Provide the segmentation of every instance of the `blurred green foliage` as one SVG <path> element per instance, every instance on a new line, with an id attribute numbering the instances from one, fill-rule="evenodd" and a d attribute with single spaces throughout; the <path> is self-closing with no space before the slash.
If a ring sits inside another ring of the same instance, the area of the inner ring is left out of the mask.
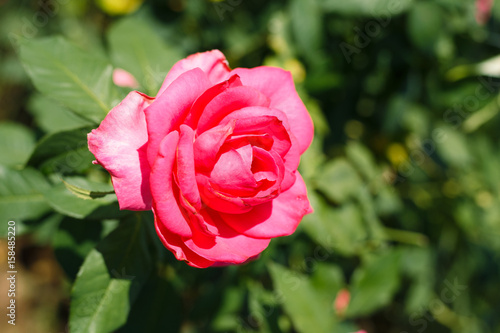
<path id="1" fill-rule="evenodd" d="M 18 234 L 30 234 L 44 244 L 51 244 L 72 288 L 69 316 L 57 318 L 62 326 L 68 321 L 72 332 L 343 332 L 427 332 L 500 333 L 500 195 L 499 99 L 500 77 L 500 7 L 496 3 L 487 25 L 479 25 L 474 18 L 475 9 L 473 0 L 289 0 L 269 1 L 147 0 L 134 12 L 137 0 L 122 8 L 113 8 L 113 1 L 55 0 L 0 1 L 0 219 L 16 221 Z M 113 195 L 86 200 L 80 196 L 106 190 L 107 174 L 91 165 L 92 157 L 86 147 L 86 133 L 97 126 L 108 110 L 129 91 L 111 84 L 112 68 L 124 68 L 135 76 L 143 92 L 154 95 L 172 64 L 186 55 L 215 48 L 223 51 L 232 67 L 279 66 L 292 72 L 299 92 L 315 122 L 315 141 L 302 158 L 301 167 L 315 212 L 305 217 L 295 235 L 274 240 L 258 260 L 239 267 L 195 269 L 177 261 L 160 243 L 151 227 L 151 215 L 120 211 Z M 341 288 L 348 289 L 352 297 L 345 313 L 335 312 L 334 299 Z M 80 191 L 76 197 L 61 180 L 66 179 Z"/>

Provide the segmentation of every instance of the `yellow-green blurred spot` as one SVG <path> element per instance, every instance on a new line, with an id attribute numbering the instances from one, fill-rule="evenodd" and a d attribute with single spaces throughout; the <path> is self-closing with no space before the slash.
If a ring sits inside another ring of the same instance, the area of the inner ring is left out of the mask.
<path id="1" fill-rule="evenodd" d="M 451 81 L 457 81 L 466 77 L 474 73 L 473 67 L 469 65 L 459 65 L 448 70 L 445 75 L 448 80 Z"/>
<path id="2" fill-rule="evenodd" d="M 444 195 L 449 198 L 454 198 L 458 196 L 461 192 L 461 188 L 460 186 L 455 180 L 451 179 L 444 184 L 442 190 Z"/>
<path id="3" fill-rule="evenodd" d="M 122 15 L 131 13 L 137 10 L 144 0 L 97 0 L 97 5 L 106 13 L 112 15 Z"/>
<path id="4" fill-rule="evenodd" d="M 303 82 L 305 78 L 306 74 L 305 68 L 304 67 L 301 62 L 296 59 L 292 58 L 286 60 L 284 65 L 286 70 L 290 71 L 292 74 L 294 81 L 297 83 Z"/>
<path id="5" fill-rule="evenodd" d="M 420 208 L 425 209 L 430 207 L 432 203 L 432 198 L 430 194 L 426 191 L 422 189 L 418 188 L 413 191 L 412 196 L 414 203 Z"/>
<path id="6" fill-rule="evenodd" d="M 463 130 L 468 133 L 472 132 L 476 130 L 484 124 L 485 124 L 492 119 L 498 114 L 499 110 L 498 104 L 499 98 L 495 99 L 484 107 L 471 115 L 471 116 L 464 121 L 463 126 Z"/>
<path id="7" fill-rule="evenodd" d="M 364 129 L 364 127 L 362 123 L 356 120 L 351 120 L 346 123 L 344 130 L 347 136 L 352 139 L 358 139 L 362 136 Z"/>
<path id="8" fill-rule="evenodd" d="M 386 153 L 386 155 L 389 160 L 392 164 L 397 166 L 398 165 L 402 163 L 408 159 L 408 155 L 406 150 L 404 146 L 398 143 L 393 143 L 388 146 Z"/>
<path id="9" fill-rule="evenodd" d="M 477 193 L 475 197 L 475 201 L 477 205 L 483 208 L 487 208 L 492 206 L 491 205 L 493 204 L 493 197 L 490 192 L 486 191 L 481 191 Z"/>

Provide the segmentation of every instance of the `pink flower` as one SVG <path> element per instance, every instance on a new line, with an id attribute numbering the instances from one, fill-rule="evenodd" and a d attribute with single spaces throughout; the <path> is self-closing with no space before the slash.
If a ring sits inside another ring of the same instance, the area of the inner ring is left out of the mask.
<path id="1" fill-rule="evenodd" d="M 347 309 L 350 299 L 350 293 L 347 289 L 343 288 L 338 292 L 334 302 L 334 307 L 336 312 L 339 316 L 343 316 L 345 313 Z"/>
<path id="2" fill-rule="evenodd" d="M 267 247 L 271 238 L 292 234 L 304 215 L 312 212 L 307 196 L 305 184 L 297 169 L 300 156 L 310 145 L 313 135 L 312 121 L 294 86 L 290 73 L 279 68 L 267 67 L 229 69 L 224 55 L 218 49 L 208 52 L 195 54 L 176 63 L 169 72 L 155 99 L 134 90 L 109 113 L 99 126 L 88 135 L 89 148 L 98 161 L 110 174 L 121 209 L 154 211 L 156 231 L 164 245 L 180 260 L 186 260 L 190 266 L 205 267 L 216 265 L 240 264 L 255 257 Z"/>
<path id="3" fill-rule="evenodd" d="M 493 4 L 493 0 L 476 0 L 476 20 L 478 24 L 483 25 L 488 21 L 491 13 L 491 11 Z"/>
<path id="4" fill-rule="evenodd" d="M 113 72 L 113 81 L 117 86 L 124 87 L 128 87 L 134 89 L 138 89 L 139 85 L 137 81 L 132 74 L 123 69 L 119 68 L 116 68 Z"/>

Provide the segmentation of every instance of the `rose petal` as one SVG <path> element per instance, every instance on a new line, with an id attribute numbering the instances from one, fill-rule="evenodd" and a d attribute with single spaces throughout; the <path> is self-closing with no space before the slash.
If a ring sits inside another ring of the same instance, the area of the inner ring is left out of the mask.
<path id="1" fill-rule="evenodd" d="M 261 238 L 265 239 L 290 235 L 295 231 L 303 216 L 312 212 L 307 196 L 307 192 L 305 184 L 300 174 L 296 172 L 296 183 L 286 191 L 281 193 L 278 197 L 271 201 L 255 207 L 250 212 L 243 214 L 230 214 L 220 213 L 221 218 L 232 228 L 236 231 L 250 237 Z"/>
<path id="2" fill-rule="evenodd" d="M 258 90 L 267 96 L 271 101 L 269 107 L 283 111 L 287 116 L 290 125 L 291 131 L 298 141 L 299 147 L 299 152 L 302 153 L 308 148 L 313 138 L 314 133 L 312 120 L 302 101 L 296 91 L 292 77 L 289 72 L 279 68 L 263 66 L 249 69 L 245 68 L 237 68 L 232 71 L 231 75 L 235 74 L 239 75 L 244 86 L 249 86 Z"/>
<path id="3" fill-rule="evenodd" d="M 238 147 L 234 146 L 232 148 L 239 154 L 243 161 L 244 165 L 248 165 L 250 170 L 252 164 L 253 158 L 253 151 L 252 146 L 249 141 L 247 144 L 239 146 Z"/>
<path id="4" fill-rule="evenodd" d="M 281 120 L 273 116 L 254 116 L 256 117 L 242 118 L 237 118 L 233 135 L 242 135 L 246 134 L 261 135 L 267 134 L 273 138 L 273 144 L 271 148 L 277 152 L 281 156 L 285 156 L 291 145 L 291 140 L 286 129 L 284 127 Z M 237 114 L 241 114 L 238 111 Z"/>
<path id="5" fill-rule="evenodd" d="M 236 150 L 231 149 L 221 154 L 210 175 L 210 182 L 213 188 L 219 192 L 224 194 L 238 197 L 251 195 L 255 193 L 257 187 L 257 183 L 251 171 L 251 163 L 245 163 L 244 160 Z"/>
<path id="6" fill-rule="evenodd" d="M 273 152 L 264 152 L 273 158 L 274 158 L 277 163 L 276 164 L 276 176 L 278 180 L 274 181 L 269 180 L 265 179 L 259 181 L 259 191 L 253 196 L 241 197 L 241 199 L 245 205 L 253 208 L 254 207 L 270 201 L 277 197 L 279 195 L 281 188 L 281 179 L 283 179 L 283 166 L 278 166 L 279 162 L 276 160 L 280 159 L 279 155 Z M 232 212 L 223 211 L 231 214 Z"/>
<path id="7" fill-rule="evenodd" d="M 284 166 L 280 156 L 273 151 L 267 151 L 259 147 L 253 147 L 253 155 L 254 157 L 252 165 L 252 170 L 255 180 L 259 182 L 259 193 L 254 195 L 255 198 L 270 198 L 268 197 L 277 195 L 284 176 Z M 245 198 L 244 201 L 249 202 Z"/>
<path id="8" fill-rule="evenodd" d="M 220 126 L 215 127 L 197 137 L 193 145 L 194 152 L 195 164 L 197 172 L 204 172 L 209 173 L 213 167 L 216 161 L 217 155 L 219 152 L 226 139 L 231 135 L 235 125 L 235 121 L 232 121 Z"/>
<path id="9" fill-rule="evenodd" d="M 146 117 L 149 140 L 148 151 L 148 161 L 152 166 L 157 154 L 161 140 L 169 133 L 173 130 L 177 129 L 186 116 L 197 97 L 205 91 L 211 85 L 204 72 L 197 68 L 182 74 L 160 95 L 156 99 L 145 111 Z"/>
<path id="10" fill-rule="evenodd" d="M 153 208 L 156 218 L 169 232 L 174 233 L 182 237 L 192 237 L 192 231 L 181 211 L 177 199 L 179 192 L 177 188 L 173 183 L 173 170 L 179 136 L 178 132 L 174 131 L 169 134 L 162 140 L 158 156 L 151 171 L 150 182 L 151 191 L 153 198 Z"/>
<path id="11" fill-rule="evenodd" d="M 184 122 L 186 124 L 196 130 L 199 119 L 203 113 L 207 104 L 213 100 L 217 96 L 228 89 L 242 85 L 241 81 L 237 75 L 232 75 L 229 79 L 218 84 L 208 89 L 201 95 L 197 99 L 193 104 L 191 109 Z"/>
<path id="12" fill-rule="evenodd" d="M 154 99 L 138 92 L 133 91 L 118 105 L 112 109 L 101 123 L 99 127 L 88 134 L 88 143 L 89 149 L 94 155 L 99 163 L 110 173 L 119 204 L 121 209 L 136 210 L 147 210 L 151 208 L 151 195 L 149 187 L 149 179 L 150 167 L 147 161 L 147 153 L 146 153 L 148 138 L 144 110 Z"/>
<path id="13" fill-rule="evenodd" d="M 156 217 L 155 220 L 155 228 L 158 235 L 164 246 L 170 250 L 175 256 L 178 260 L 182 260 L 186 261 L 188 265 L 198 268 L 204 268 L 212 266 L 215 262 L 207 260 L 203 257 L 198 255 L 184 245 L 184 241 L 177 235 L 172 233 L 165 228 L 164 224 L 160 222 Z"/>
<path id="14" fill-rule="evenodd" d="M 197 133 L 201 133 L 215 126 L 227 115 L 236 110 L 251 106 L 258 106 L 265 107 L 269 105 L 270 101 L 264 94 L 252 88 L 243 86 L 236 86 L 228 89 L 215 96 L 206 106 L 199 120 L 197 128 Z"/>
<path id="15" fill-rule="evenodd" d="M 225 142 L 224 146 L 228 146 L 233 148 L 237 150 L 241 147 L 251 146 L 255 146 L 260 147 L 266 150 L 270 150 L 273 146 L 274 142 L 273 138 L 267 133 L 263 134 L 259 134 L 233 135 Z"/>
<path id="16" fill-rule="evenodd" d="M 201 201 L 195 177 L 195 170 L 193 149 L 194 131 L 189 127 L 185 125 L 180 125 L 180 135 L 177 153 L 177 172 L 176 172 L 180 190 L 185 199 L 197 210 L 201 209 Z"/>
<path id="17" fill-rule="evenodd" d="M 206 223 L 199 215 L 199 211 L 202 207 L 201 199 L 196 181 L 194 159 L 193 148 L 194 132 L 190 127 L 183 124 L 180 127 L 180 136 L 177 151 L 177 164 L 176 168 L 177 184 L 180 190 L 180 197 L 178 201 L 184 210 L 185 215 L 189 218 L 190 225 L 196 227 L 201 231 L 214 235 L 218 234 L 218 231 L 210 225 Z"/>
<path id="18" fill-rule="evenodd" d="M 241 198 L 228 195 L 219 192 L 213 188 L 208 177 L 202 174 L 197 174 L 196 178 L 199 188 L 200 194 L 202 198 L 202 202 L 214 210 L 234 214 L 239 214 L 247 212 L 251 210 L 252 206 L 244 202 Z"/>
<path id="19" fill-rule="evenodd" d="M 232 121 L 236 121 L 234 130 L 234 136 L 238 137 L 244 134 L 238 133 L 240 132 L 244 132 L 247 125 L 247 130 L 251 129 L 250 125 L 254 122 L 256 124 L 262 119 L 270 119 L 277 118 L 285 130 L 290 131 L 288 120 L 286 115 L 280 110 L 263 107 L 248 107 L 237 111 L 233 112 L 222 119 L 220 123 L 221 125 Z M 278 139 L 276 138 L 282 136 L 282 141 L 277 141 L 276 149 L 282 153 L 286 151 L 286 155 L 281 155 L 283 160 L 286 171 L 284 179 L 281 185 L 281 190 L 284 191 L 294 184 L 295 178 L 293 174 L 299 165 L 300 159 L 299 145 L 294 135 L 288 132 L 288 139 L 292 144 L 287 143 L 287 139 L 278 131 L 273 139 Z M 269 132 L 270 131 L 265 129 L 261 130 L 259 129 L 259 131 Z M 257 133 L 258 127 L 254 129 Z M 287 152 L 285 147 L 289 147 Z M 242 124 L 239 128 L 238 123 Z M 227 142 L 231 142 L 232 138 Z M 271 130 L 273 127 L 269 127 Z M 278 129 L 280 127 L 274 127 Z"/>
<path id="20" fill-rule="evenodd" d="M 177 62 L 171 69 L 167 75 L 159 91 L 158 96 L 162 94 L 171 84 L 177 78 L 184 73 L 195 68 L 199 68 L 205 73 L 212 84 L 211 85 L 221 82 L 227 78 L 230 71 L 227 61 L 222 53 L 218 49 L 206 52 L 193 54 Z"/>
<path id="21" fill-rule="evenodd" d="M 114 84 L 121 87 L 125 87 L 135 89 L 139 88 L 139 84 L 135 78 L 132 74 L 125 70 L 120 68 L 115 68 L 113 72 L 112 76 Z"/>
<path id="22" fill-rule="evenodd" d="M 220 236 L 210 237 L 200 233 L 196 233 L 192 239 L 185 240 L 185 245 L 194 252 L 210 261 L 218 262 L 222 262 L 230 264 L 239 264 L 260 253 L 268 246 L 270 239 L 258 239 L 249 237 L 237 232 L 230 228 L 216 215 L 217 213 L 212 212 L 212 216 L 220 233 Z"/>

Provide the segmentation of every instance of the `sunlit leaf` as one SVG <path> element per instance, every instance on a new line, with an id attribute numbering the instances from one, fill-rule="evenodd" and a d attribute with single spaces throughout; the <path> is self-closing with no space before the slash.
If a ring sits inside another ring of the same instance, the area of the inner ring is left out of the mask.
<path id="1" fill-rule="evenodd" d="M 92 127 L 85 127 L 72 130 L 59 132 L 47 135 L 39 141 L 35 149 L 28 162 L 29 166 L 36 167 L 47 173 L 70 173 L 75 171 L 80 172 L 90 167 L 94 157 L 90 152 L 88 148 L 87 135 L 92 129 Z"/>
<path id="2" fill-rule="evenodd" d="M 107 195 L 104 197 L 96 198 L 91 200 L 83 199 L 72 192 L 62 183 L 61 183 L 44 192 L 44 196 L 53 209 L 62 214 L 78 219 L 89 218 L 91 219 L 118 218 L 126 215 L 130 212 L 120 210 L 117 202 L 116 195 Z"/>
<path id="3" fill-rule="evenodd" d="M 59 103 L 41 94 L 35 94 L 30 99 L 28 103 L 28 109 L 34 117 L 38 126 L 47 133 L 51 133 L 69 130 L 92 125 L 92 122 L 81 117 Z"/>
<path id="4" fill-rule="evenodd" d="M 371 16 L 380 17 L 384 19 L 388 16 L 400 14 L 409 8 L 412 4 L 413 0 L 396 1 L 392 0 L 354 0 L 348 1 L 326 0 L 322 3 L 325 10 L 344 15 L 359 16 Z"/>
<path id="5" fill-rule="evenodd" d="M 30 168 L 18 171 L 0 165 L 0 220 L 4 221 L 22 219 L 29 219 L 36 218 L 49 211 L 50 208 L 42 193 L 49 188 L 49 184 L 42 174 L 35 170 Z"/>
<path id="6" fill-rule="evenodd" d="M 365 315 L 374 311 L 388 304 L 399 287 L 400 283 L 400 277 L 399 273 L 400 267 L 400 253 L 396 251 L 388 251 L 357 268 L 353 275 L 351 285 L 351 299 L 347 311 L 347 315 L 352 317 Z"/>
<path id="7" fill-rule="evenodd" d="M 314 289 L 308 277 L 299 273 L 293 272 L 282 266 L 277 264 L 271 264 L 269 267 L 275 290 L 279 293 L 283 306 L 293 323 L 297 331 L 305 333 L 310 332 L 326 333 L 335 331 L 336 321 L 333 312 L 333 307 L 325 307 L 320 300 L 320 293 Z"/>
<path id="8" fill-rule="evenodd" d="M 93 55 L 78 48 L 61 37 L 52 37 L 43 39 L 26 40 L 21 43 L 20 50 L 20 57 L 28 73 L 38 90 L 47 96 L 60 102 L 81 116 L 94 122 L 99 123 L 113 106 L 114 94 L 112 80 L 112 67 L 101 55 Z"/>
<path id="9" fill-rule="evenodd" d="M 29 129 L 18 123 L 4 122 L 0 124 L 0 164 L 13 167 L 21 166 L 26 162 L 34 147 L 35 143 L 35 139 L 33 134 Z"/>
<path id="10" fill-rule="evenodd" d="M 318 184 L 318 188 L 322 191 L 332 200 L 336 202 L 345 202 L 348 198 L 353 197 L 358 193 L 359 189 L 363 185 L 359 176 L 356 171 L 351 165 L 351 164 L 344 159 L 336 159 L 325 164 L 323 172 L 319 174 L 317 182 Z"/>
<path id="11" fill-rule="evenodd" d="M 67 189 L 69 190 L 78 197 L 82 199 L 89 200 L 94 199 L 101 198 L 109 194 L 113 194 L 114 192 L 112 185 L 108 184 L 92 182 L 85 179 L 81 177 L 67 177 L 62 180 Z"/>

